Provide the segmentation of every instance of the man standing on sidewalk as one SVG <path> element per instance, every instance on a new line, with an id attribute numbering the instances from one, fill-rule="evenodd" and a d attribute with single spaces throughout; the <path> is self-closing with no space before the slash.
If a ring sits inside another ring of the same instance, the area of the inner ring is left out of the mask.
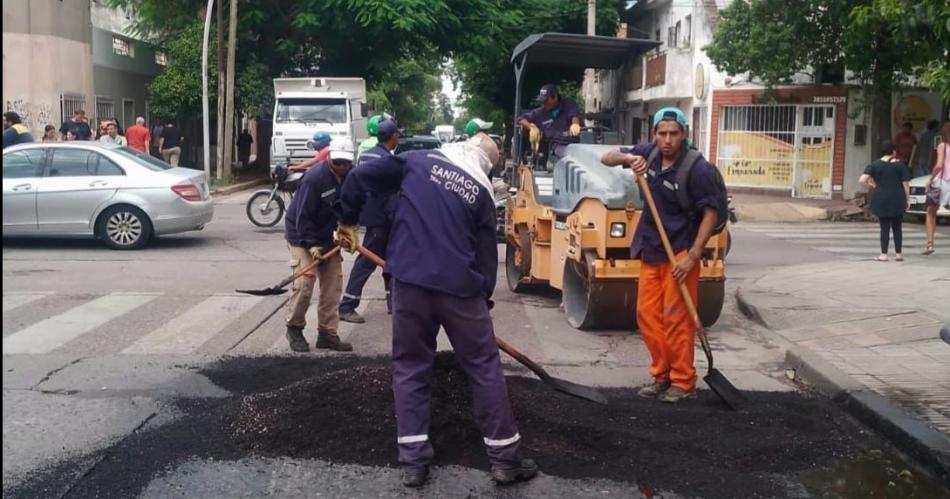
<path id="1" fill-rule="evenodd" d="M 497 253 L 494 199 L 487 174 L 498 157 L 497 145 L 483 133 L 466 142 L 446 144 L 437 151 L 412 151 L 371 161 L 355 169 L 342 187 L 341 204 L 340 246 L 352 251 L 358 243 L 356 223 L 368 192 L 391 194 L 401 190 L 387 254 L 387 271 L 393 276 L 393 379 L 399 460 L 403 468 L 403 485 L 417 487 L 425 484 L 434 451 L 429 438 L 432 375 L 438 331 L 443 327 L 471 384 L 475 414 L 491 464 L 491 478 L 500 485 L 533 478 L 539 469 L 533 461 L 519 458 L 520 437 L 513 416 L 489 310 L 497 276 Z"/>
<path id="2" fill-rule="evenodd" d="M 355 154 L 352 140 L 340 137 L 330 143 L 329 160 L 319 163 L 307 171 L 287 211 L 285 218 L 285 236 L 291 256 L 290 264 L 294 273 L 318 259 L 333 246 L 333 231 L 339 222 L 333 206 L 339 196 L 342 181 L 352 167 Z M 349 352 L 353 347 L 348 343 L 342 342 L 338 335 L 339 318 L 337 308 L 342 290 L 342 257 L 338 254 L 328 258 L 312 271 L 292 283 L 292 294 L 288 304 L 288 312 L 286 336 L 291 349 L 296 352 L 310 351 L 303 333 L 306 323 L 306 313 L 310 305 L 317 278 L 320 282 L 320 293 L 318 305 L 318 337 L 315 348 Z"/>
<path id="3" fill-rule="evenodd" d="M 151 141 L 151 133 L 145 125 L 146 121 L 143 117 L 137 117 L 133 126 L 129 127 L 126 131 L 126 137 L 129 147 L 138 151 L 148 154 L 149 150 L 149 145 Z"/>
<path id="4" fill-rule="evenodd" d="M 650 373 L 655 382 L 640 389 L 638 393 L 643 398 L 657 398 L 663 402 L 674 403 L 695 397 L 696 373 L 694 362 L 694 323 L 680 293 L 679 284 L 685 282 L 694 303 L 697 303 L 701 255 L 718 222 L 718 190 L 714 181 L 715 167 L 701 157 L 693 164 L 687 185 L 676 186 L 677 172 L 688 150 L 684 143 L 687 122 L 684 114 L 677 108 L 663 108 L 654 117 L 654 143 L 639 145 L 605 153 L 601 161 L 606 165 L 632 167 L 637 175 L 645 175 L 662 220 L 655 220 L 649 210 L 643 209 L 632 244 L 632 257 L 642 260 L 638 286 L 637 321 L 644 341 L 651 355 Z M 673 266 L 669 261 L 657 228 L 658 222 L 663 224 L 678 262 Z M 693 208 L 692 213 L 684 211 L 677 196 L 677 189 L 687 189 Z M 648 161 L 655 147 L 660 153 L 652 155 L 652 161 Z"/>
<path id="5" fill-rule="evenodd" d="M 172 121 L 168 121 L 164 126 L 159 141 L 159 152 L 162 156 L 163 160 L 173 166 L 178 166 L 181 153 L 181 146 L 183 139 L 180 130 L 176 127 Z"/>
<path id="6" fill-rule="evenodd" d="M 396 198 L 399 194 L 385 195 L 369 192 L 361 214 L 359 222 L 366 230 L 364 246 L 379 255 L 385 255 L 391 226 Z M 356 310 L 360 303 L 362 291 L 366 282 L 375 270 L 376 265 L 359 254 L 354 264 L 338 310 L 342 321 L 360 324 L 366 321 Z M 377 127 L 377 145 L 359 155 L 357 168 L 364 163 L 392 155 L 399 142 L 401 132 L 395 120 L 389 119 L 380 122 Z M 391 312 L 390 287 L 389 275 L 384 274 L 384 282 L 387 310 Z"/>

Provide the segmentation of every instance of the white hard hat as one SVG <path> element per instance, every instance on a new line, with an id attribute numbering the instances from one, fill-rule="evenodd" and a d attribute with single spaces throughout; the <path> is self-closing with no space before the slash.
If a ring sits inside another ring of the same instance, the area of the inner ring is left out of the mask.
<path id="1" fill-rule="evenodd" d="M 355 160 L 355 148 L 351 139 L 344 137 L 339 137 L 331 140 L 329 148 L 329 156 L 331 160 L 338 160 L 336 159 L 346 160 L 352 162 Z"/>

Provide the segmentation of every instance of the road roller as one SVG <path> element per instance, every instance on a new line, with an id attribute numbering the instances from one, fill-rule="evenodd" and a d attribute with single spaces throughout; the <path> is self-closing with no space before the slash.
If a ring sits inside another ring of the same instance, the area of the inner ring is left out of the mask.
<path id="1" fill-rule="evenodd" d="M 529 292 L 545 286 L 560 290 L 567 321 L 577 329 L 636 329 L 637 283 L 641 262 L 630 257 L 631 240 L 645 206 L 631 170 L 605 166 L 600 161 L 602 154 L 624 143 L 622 135 L 603 123 L 617 124 L 619 115 L 583 130 L 579 143 L 567 146 L 559 159 L 548 153 L 544 141 L 532 151 L 524 134 L 514 134 L 513 166 L 510 172 L 511 195 L 507 199 L 505 212 L 506 276 L 508 288 L 517 293 Z M 528 36 L 516 49 L 512 58 L 516 76 L 515 120 L 521 114 L 520 103 L 524 70 L 528 63 L 602 69 L 626 68 L 627 61 L 656 45 L 653 41 L 554 33 Z M 718 320 L 724 303 L 725 287 L 725 255 L 729 237 L 727 228 L 711 238 L 701 261 L 698 310 L 703 326 L 710 326 Z"/>

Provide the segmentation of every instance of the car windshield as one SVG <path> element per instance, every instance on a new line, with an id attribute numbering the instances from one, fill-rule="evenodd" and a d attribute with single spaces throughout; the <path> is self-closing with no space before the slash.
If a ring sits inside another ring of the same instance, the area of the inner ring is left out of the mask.
<path id="1" fill-rule="evenodd" d="M 277 103 L 275 118 L 276 123 L 310 123 L 317 122 L 333 124 L 338 123 L 346 123 L 346 99 L 314 99 L 298 98 L 296 99 L 280 99 Z"/>
<path id="2" fill-rule="evenodd" d="M 112 151 L 124 156 L 134 159 L 137 163 L 146 168 L 153 171 L 162 171 L 172 169 L 172 166 L 150 155 L 128 147 L 118 147 L 116 148 L 111 148 Z"/>

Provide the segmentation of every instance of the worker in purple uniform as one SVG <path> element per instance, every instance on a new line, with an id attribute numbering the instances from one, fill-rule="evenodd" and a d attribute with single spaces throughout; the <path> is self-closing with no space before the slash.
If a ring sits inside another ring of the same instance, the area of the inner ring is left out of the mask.
<path id="1" fill-rule="evenodd" d="M 542 106 L 520 116 L 518 120 L 519 125 L 529 131 L 529 139 L 532 144 L 540 142 L 542 136 L 547 139 L 553 147 L 552 152 L 557 159 L 563 157 L 567 145 L 578 142 L 581 128 L 581 112 L 574 102 L 561 96 L 556 85 L 552 84 L 547 84 L 542 87 L 536 99 Z"/>
<path id="2" fill-rule="evenodd" d="M 392 220 L 396 195 L 385 195 L 369 192 L 367 198 L 360 214 L 359 222 L 366 230 L 363 245 L 378 255 L 385 255 Z M 365 323 L 365 319 L 355 310 L 361 303 L 361 294 L 366 282 L 375 270 L 375 264 L 359 254 L 352 269 L 339 306 L 340 320 L 358 324 Z M 390 156 L 398 145 L 401 134 L 398 124 L 394 119 L 385 119 L 378 124 L 377 133 L 378 143 L 358 157 L 357 166 L 372 160 Z M 391 313 L 391 290 L 389 274 L 383 274 L 387 308 Z"/>
<path id="3" fill-rule="evenodd" d="M 285 237 L 290 253 L 290 265 L 294 273 L 318 259 L 324 258 L 324 254 L 333 246 L 333 230 L 339 224 L 334 206 L 339 195 L 341 182 L 352 167 L 355 153 L 351 139 L 341 137 L 332 140 L 329 147 L 329 160 L 317 163 L 306 172 L 287 211 L 285 219 Z M 286 335 L 290 348 L 296 352 L 307 352 L 309 348 L 303 333 L 306 323 L 306 313 L 309 308 L 317 278 L 320 282 L 320 293 L 318 305 L 318 337 L 314 347 L 338 351 L 351 351 L 353 346 L 341 340 L 338 334 L 339 317 L 337 308 L 342 294 L 342 257 L 338 254 L 327 258 L 312 271 L 295 280 L 292 285 L 292 294 L 288 304 L 288 314 L 286 324 Z"/>
<path id="4" fill-rule="evenodd" d="M 493 190 L 487 174 L 499 155 L 496 145 L 486 134 L 480 133 L 465 142 L 445 144 L 438 150 L 418 150 L 371 161 L 352 171 L 342 187 L 338 244 L 352 252 L 358 243 L 356 224 L 367 192 L 387 194 L 399 192 L 386 258 L 386 271 L 393 277 L 393 378 L 399 459 L 403 469 L 403 484 L 414 488 L 425 483 L 433 453 L 429 438 L 431 383 L 437 335 L 443 326 L 459 362 L 471 380 L 475 415 L 491 464 L 491 476 L 497 484 L 508 484 L 536 476 L 538 466 L 529 459 L 520 459 L 518 452 L 520 437 L 513 417 L 489 311 L 497 273 L 497 254 Z"/>

